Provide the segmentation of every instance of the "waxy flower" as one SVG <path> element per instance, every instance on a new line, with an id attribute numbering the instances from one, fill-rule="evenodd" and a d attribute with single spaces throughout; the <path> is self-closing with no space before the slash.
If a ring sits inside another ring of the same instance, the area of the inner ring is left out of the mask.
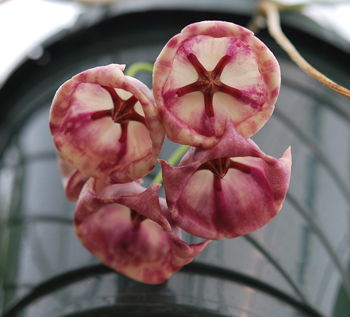
<path id="1" fill-rule="evenodd" d="M 291 165 L 291 153 L 289 147 L 280 159 L 276 159 L 265 154 L 250 140 L 246 140 L 233 128 L 229 126 L 222 138 L 214 147 L 209 150 L 191 148 L 181 162 L 179 167 L 173 167 L 162 160 L 162 168 L 166 197 L 171 215 L 175 223 L 184 230 L 194 235 L 209 239 L 215 239 L 232 238 L 246 234 L 258 229 L 269 222 L 281 209 L 289 185 Z"/>
<path id="2" fill-rule="evenodd" d="M 102 262 L 117 271 L 133 279 L 150 284 L 157 284 L 163 282 L 184 265 L 192 261 L 207 245 L 208 241 L 197 244 L 189 245 L 181 240 L 179 230 L 168 221 L 168 213 L 165 199 L 159 199 L 157 192 L 160 185 L 153 185 L 147 190 L 137 183 L 105 185 L 91 178 L 85 185 L 78 200 L 75 216 L 75 224 L 76 232 L 84 246 Z"/>
<path id="3" fill-rule="evenodd" d="M 76 201 L 78 198 L 82 188 L 88 179 L 88 177 L 83 175 L 66 160 L 65 160 L 58 156 L 59 165 L 61 173 L 62 182 L 65 194 L 68 200 L 72 201 Z"/>
<path id="4" fill-rule="evenodd" d="M 150 284 L 162 283 L 203 251 L 209 240 L 196 244 L 188 244 L 181 239 L 181 229 L 196 236 L 212 240 L 237 237 L 254 231 L 266 224 L 280 211 L 289 186 L 291 166 L 291 152 L 288 148 L 280 159 L 268 156 L 249 138 L 262 128 L 273 112 L 280 85 L 280 71 L 276 59 L 266 46 L 248 30 L 232 23 L 217 21 L 204 21 L 187 26 L 167 43 L 155 62 L 153 76 L 153 97 L 150 90 L 138 80 L 124 75 L 124 65 L 113 64 L 87 70 L 75 76 L 60 87 L 53 101 L 50 116 L 50 129 L 59 155 L 63 184 L 67 198 L 77 202 L 74 218 L 75 230 L 83 245 L 104 264 L 133 279 Z M 166 200 L 158 196 L 159 185 L 152 185 L 147 189 L 136 182 L 152 169 L 160 152 L 165 133 L 172 141 L 193 146 L 186 154 L 176 168 L 161 160 Z"/>
<path id="5" fill-rule="evenodd" d="M 50 128 L 59 155 L 84 175 L 98 178 L 110 183 L 123 183 L 132 181 L 144 176 L 153 168 L 161 148 L 164 137 L 163 128 L 159 122 L 157 109 L 154 104 L 154 100 L 148 87 L 136 79 L 123 74 L 124 66 L 115 64 L 93 68 L 76 75 L 61 86 L 57 92 L 52 104 L 50 116 Z"/>
<path id="6" fill-rule="evenodd" d="M 162 122 L 165 128 L 167 136 L 174 142 L 207 148 L 212 147 L 223 135 L 226 121 L 235 126 L 238 132 L 247 138 L 253 135 L 264 125 L 271 115 L 279 92 L 280 82 L 280 72 L 278 62 L 268 48 L 247 29 L 232 23 L 220 21 L 205 21 L 186 26 L 179 34 L 170 39 L 158 57 L 154 65 L 153 82 L 154 95 L 160 110 Z"/>

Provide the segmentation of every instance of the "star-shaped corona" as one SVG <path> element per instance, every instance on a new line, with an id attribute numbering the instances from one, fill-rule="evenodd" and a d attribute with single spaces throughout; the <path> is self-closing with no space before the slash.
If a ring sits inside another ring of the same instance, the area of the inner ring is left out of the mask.
<path id="1" fill-rule="evenodd" d="M 189 233 L 203 238 L 215 240 L 238 237 L 256 230 L 268 223 L 280 211 L 288 189 L 291 169 L 291 153 L 289 147 L 279 160 L 267 155 L 260 150 L 255 143 L 242 137 L 232 126 L 228 126 L 223 136 L 217 144 L 209 150 L 204 150 L 197 148 L 191 148 L 180 162 L 179 167 L 173 167 L 164 161 L 161 161 L 166 197 L 170 213 L 175 223 Z"/>
<path id="2" fill-rule="evenodd" d="M 170 39 L 156 60 L 153 76 L 153 83 L 154 95 L 161 114 L 161 119 L 166 131 L 167 136 L 174 142 L 205 148 L 211 148 L 223 135 L 226 122 L 233 125 L 241 135 L 247 138 L 256 133 L 266 122 L 271 115 L 279 92 L 280 80 L 280 73 L 278 63 L 268 48 L 248 30 L 232 23 L 217 21 L 205 21 L 188 25 L 177 35 Z"/>
<path id="3" fill-rule="evenodd" d="M 123 74 L 124 66 L 115 64 L 90 69 L 75 76 L 60 87 L 56 94 L 51 108 L 50 119 L 50 127 L 56 147 L 61 157 L 79 171 L 83 175 L 103 179 L 108 183 L 123 183 L 133 181 L 146 175 L 155 165 L 164 137 L 163 129 L 159 121 L 157 109 L 149 88 L 139 81 Z"/>
<path id="4" fill-rule="evenodd" d="M 187 57 L 190 62 L 197 72 L 198 74 L 198 80 L 195 82 L 187 85 L 176 90 L 176 94 L 180 97 L 192 92 L 199 91 L 203 93 L 204 98 L 205 112 L 208 117 L 214 117 L 213 102 L 213 97 L 215 92 L 222 92 L 227 94 L 235 98 L 239 98 L 242 94 L 240 90 L 229 86 L 223 83 L 220 79 L 221 74 L 225 66 L 232 57 L 228 55 L 223 56 L 212 71 L 207 71 L 192 52 Z"/>

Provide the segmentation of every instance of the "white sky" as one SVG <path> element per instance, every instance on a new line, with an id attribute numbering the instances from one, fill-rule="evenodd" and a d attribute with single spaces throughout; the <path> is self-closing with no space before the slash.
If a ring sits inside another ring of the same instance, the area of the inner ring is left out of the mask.
<path id="1" fill-rule="evenodd" d="M 45 39 L 52 35 L 65 26 L 69 26 L 73 24 L 81 10 L 80 4 L 73 1 L 35 0 L 8 0 L 4 2 L 0 1 L 0 86 L 12 69 L 24 58 L 29 55 L 31 51 Z M 330 6 L 310 6 L 306 12 L 317 20 L 322 21 L 323 25 L 329 23 L 346 37 L 350 40 L 350 0 L 341 0 L 346 4 Z M 289 3 L 294 2 L 311 2 L 316 0 L 281 0 L 281 2 Z"/>
<path id="2" fill-rule="evenodd" d="M 7 75 L 16 65 L 20 61 L 35 47 L 48 37 L 54 34 L 64 26 L 73 24 L 80 11 L 78 3 L 69 3 L 65 1 L 29 0 L 8 0 L 0 4 L 0 85 Z"/>

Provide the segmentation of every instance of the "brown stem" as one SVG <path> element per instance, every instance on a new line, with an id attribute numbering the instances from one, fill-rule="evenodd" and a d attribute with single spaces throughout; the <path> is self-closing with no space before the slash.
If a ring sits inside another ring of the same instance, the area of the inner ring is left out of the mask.
<path id="1" fill-rule="evenodd" d="M 261 0 L 260 2 L 257 6 L 257 8 L 254 13 L 247 25 L 246 27 L 254 33 L 257 34 L 262 28 L 266 28 L 265 27 L 266 20 L 263 12 L 261 8 Z"/>
<path id="2" fill-rule="evenodd" d="M 285 50 L 292 60 L 305 72 L 319 82 L 340 94 L 350 99 L 350 90 L 336 83 L 320 72 L 308 63 L 300 54 L 294 46 L 285 35 L 281 29 L 279 12 L 278 8 L 276 4 L 269 0 L 263 0 L 261 3 L 261 9 L 265 12 L 267 19 L 268 30 L 270 34 L 276 41 L 280 46 L 281 48 Z"/>

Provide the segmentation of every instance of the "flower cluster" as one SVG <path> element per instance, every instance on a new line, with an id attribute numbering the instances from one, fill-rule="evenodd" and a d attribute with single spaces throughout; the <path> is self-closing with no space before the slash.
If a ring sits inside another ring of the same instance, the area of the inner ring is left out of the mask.
<path id="1" fill-rule="evenodd" d="M 83 245 L 106 265 L 136 280 L 152 284 L 161 283 L 199 254 L 211 240 L 237 237 L 253 231 L 268 223 L 280 210 L 288 189 L 291 165 L 290 148 L 278 159 L 267 155 L 249 138 L 263 126 L 272 114 L 279 90 L 280 76 L 278 63 L 269 49 L 248 30 L 232 23 L 217 21 L 204 21 L 187 26 L 167 43 L 154 64 L 153 79 L 153 93 L 140 81 L 124 74 L 124 66 L 115 64 L 90 69 L 75 76 L 60 87 L 53 101 L 50 116 L 50 129 L 59 155 L 64 188 L 68 199 L 77 201 L 74 220 L 75 230 Z M 140 179 L 150 172 L 156 164 L 165 135 L 174 142 L 191 146 L 176 168 L 161 160 L 166 199 L 158 197 L 160 185 L 152 185 L 147 189 L 140 184 Z M 188 244 L 181 239 L 181 229 L 206 240 L 197 244 Z"/>

